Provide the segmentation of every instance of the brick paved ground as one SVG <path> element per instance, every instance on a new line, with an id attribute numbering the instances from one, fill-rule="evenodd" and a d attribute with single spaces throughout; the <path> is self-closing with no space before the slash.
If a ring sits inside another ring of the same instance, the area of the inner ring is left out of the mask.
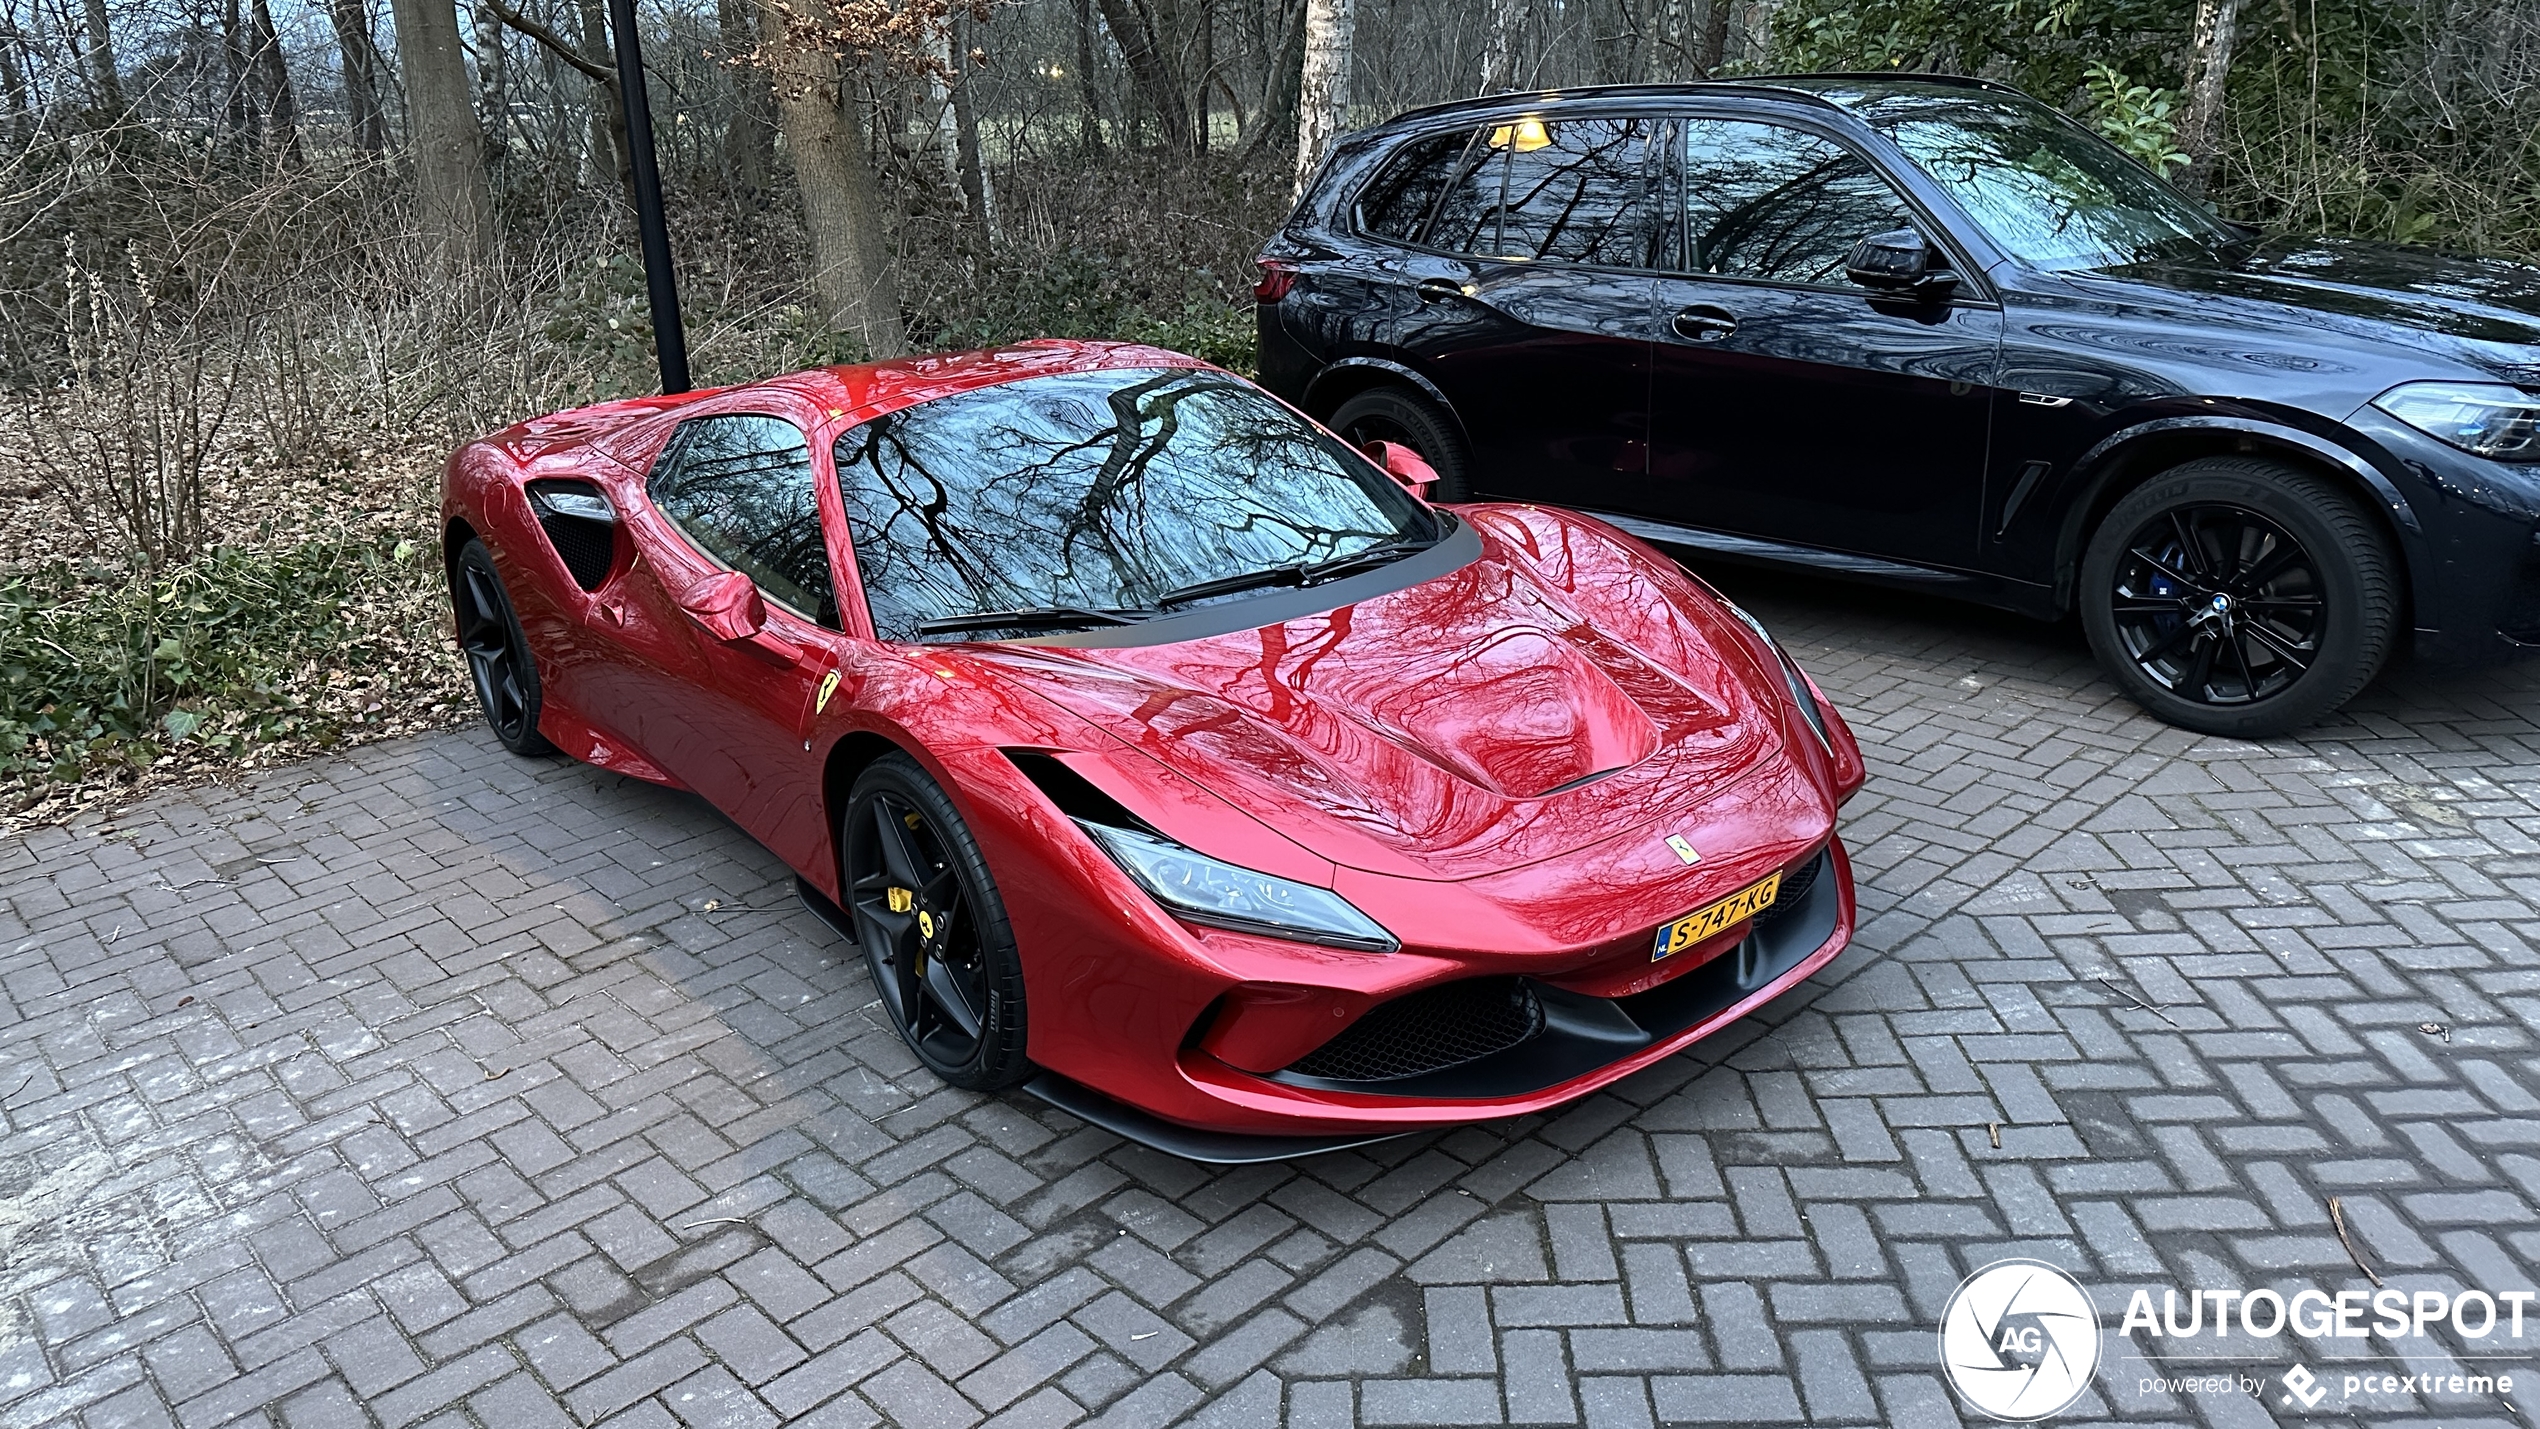
<path id="1" fill-rule="evenodd" d="M 0 846 L 0 1418 L 11 1424 L 873 1424 L 1324 1424 L 1762 1422 L 1946 1425 L 1961 1417 L 1935 1372 L 1934 1324 L 1961 1275 L 2003 1255 L 2036 1255 L 2077 1272 L 2111 1324 L 2132 1287 L 2367 1289 L 2324 1209 L 2337 1196 L 2355 1249 L 2400 1290 L 2529 1287 L 2539 1258 L 2540 678 L 2528 669 L 2440 680 L 2407 672 L 2307 739 L 2264 747 L 2199 739 L 2146 721 L 2099 684 L 2069 633 L 1880 595 L 1735 579 L 1845 706 L 1870 749 L 1874 778 L 1847 818 L 1867 918 L 1853 952 L 1767 1015 L 1560 1117 L 1478 1127 L 1290 1165 L 1211 1171 L 1135 1149 L 1024 1099 L 986 1100 L 933 1086 L 879 1023 L 864 972 L 791 899 L 774 861 L 697 803 L 570 765 L 512 760 L 477 732 L 383 746 Z M 2084 1416 L 2229 1425 L 2419 1412 L 2442 1424 L 2527 1422 L 2534 1395 L 2334 1394 L 2307 1416 L 2274 1394 L 2144 1392 L 2145 1364 L 2115 1335 Z M 2383 1341 L 2254 1345 L 2259 1373 L 2376 1352 Z M 2449 1364 L 2441 1337 L 2364 1367 L 2410 1373 Z"/>

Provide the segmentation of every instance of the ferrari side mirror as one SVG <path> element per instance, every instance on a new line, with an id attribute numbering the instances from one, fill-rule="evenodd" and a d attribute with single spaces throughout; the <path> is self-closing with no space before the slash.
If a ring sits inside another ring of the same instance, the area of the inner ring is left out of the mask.
<path id="1" fill-rule="evenodd" d="M 680 606 L 717 638 L 727 642 L 744 641 L 758 634 L 766 623 L 765 601 L 753 582 L 741 572 L 726 570 L 699 581 L 678 598 Z"/>
<path id="2" fill-rule="evenodd" d="M 1415 494 L 1425 498 L 1428 490 L 1439 478 L 1435 469 L 1413 449 L 1403 444 L 1381 441 L 1372 441 L 1366 444 L 1367 454 L 1374 459 L 1396 480 Z"/>

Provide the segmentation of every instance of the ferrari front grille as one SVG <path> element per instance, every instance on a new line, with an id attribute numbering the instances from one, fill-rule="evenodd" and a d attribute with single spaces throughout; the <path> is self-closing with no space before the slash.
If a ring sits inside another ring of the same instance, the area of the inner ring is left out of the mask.
<path id="1" fill-rule="evenodd" d="M 1768 925 L 1790 914 L 1804 905 L 1815 883 L 1830 861 L 1825 850 L 1821 849 L 1785 871 L 1773 904 L 1756 919 L 1758 926 Z"/>
<path id="2" fill-rule="evenodd" d="M 1347 1030 L 1286 1069 L 1291 1073 L 1329 1082 L 1380 1082 L 1421 1075 L 1474 1061 L 1528 1041 L 1544 1030 L 1544 1011 L 1530 986 L 1516 977 L 1462 979 L 1418 991 L 1376 1006 Z"/>

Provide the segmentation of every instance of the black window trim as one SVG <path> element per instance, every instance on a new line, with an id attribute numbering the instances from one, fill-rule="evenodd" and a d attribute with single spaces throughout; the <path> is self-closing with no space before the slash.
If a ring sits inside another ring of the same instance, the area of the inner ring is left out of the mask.
<path id="1" fill-rule="evenodd" d="M 653 484 L 683 452 L 694 427 L 703 422 L 725 417 L 764 417 L 784 422 L 803 436 L 812 481 L 815 517 L 821 521 L 823 554 L 829 565 L 833 604 L 840 607 L 838 621 L 833 624 L 801 610 L 766 589 L 753 575 L 750 580 L 764 602 L 813 628 L 844 634 L 845 616 L 834 552 L 829 549 L 827 524 L 819 509 L 820 458 L 810 429 L 784 412 L 754 408 L 734 408 L 681 415 L 666 445 L 645 474 L 643 492 L 647 506 L 692 551 L 716 567 L 748 576 L 704 543 L 653 496 Z"/>
<path id="2" fill-rule="evenodd" d="M 1944 305 L 1983 310 L 2000 309 L 2000 299 L 1977 265 L 1970 262 L 1964 244 L 1882 157 L 1836 126 L 1773 109 L 1746 108 L 1716 103 L 1689 105 L 1670 114 L 1679 125 L 1697 119 L 1728 120 L 1781 125 L 1826 140 L 1861 160 L 1882 179 L 1921 223 L 1925 239 L 1947 258 L 1961 282 Z M 1872 291 L 1853 284 L 1817 284 L 1699 272 L 1680 267 L 1659 270 L 1660 277 L 1815 293 L 1837 293 L 1868 298 Z M 1678 162 L 1671 166 L 1671 180 L 1676 186 L 1671 207 L 1677 226 L 1675 249 L 1680 256 L 1690 252 L 1690 235 L 1685 231 L 1684 174 L 1679 143 Z"/>
<path id="3" fill-rule="evenodd" d="M 1463 264 L 1665 276 L 1670 270 L 1654 265 L 1625 265 L 1477 254 L 1433 246 L 1426 242 L 1447 193 L 1442 189 L 1408 240 L 1367 233 L 1358 223 L 1359 202 L 1368 188 L 1387 172 L 1390 162 L 1377 164 L 1346 201 L 1350 234 L 1363 241 L 1449 259 Z M 1666 108 L 1601 106 L 1586 108 L 1572 117 L 1646 120 L 1654 126 L 1644 157 L 1644 178 L 1651 156 L 1664 150 L 1663 133 L 1678 117 Z M 1531 118 L 1551 118 L 1566 105 L 1536 105 L 1523 110 L 1473 121 L 1465 149 L 1458 153 L 1458 166 L 1476 143 L 1493 128 Z M 1449 130 L 1450 126 L 1415 131 L 1396 142 L 1387 160 L 1409 144 Z M 1654 182 L 1650 198 L 1664 207 L 1669 200 L 1664 172 Z M 1503 182 L 1502 211 L 1504 223 L 1505 194 Z"/>

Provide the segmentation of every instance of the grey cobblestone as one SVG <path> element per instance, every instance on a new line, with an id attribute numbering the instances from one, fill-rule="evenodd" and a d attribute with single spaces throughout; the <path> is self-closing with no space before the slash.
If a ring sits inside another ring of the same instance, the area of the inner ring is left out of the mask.
<path id="1" fill-rule="evenodd" d="M 2133 1285 L 2367 1289 L 2326 1211 L 2335 1196 L 2356 1253 L 2405 1290 L 2531 1287 L 2540 1253 L 2540 676 L 2398 669 L 2329 725 L 2263 746 L 2166 730 L 2113 698 L 2068 632 L 1884 596 L 1729 576 L 1852 720 L 1873 774 L 1844 819 L 1863 915 L 1854 947 L 1797 992 L 1680 1057 L 1571 1108 L 1287 1165 L 1204 1169 L 1139 1150 L 1022 1097 L 983 1099 L 932 1084 L 879 1022 L 861 963 L 792 903 L 775 861 L 695 801 L 567 763 L 515 761 L 473 731 L 385 744 L 0 843 L 0 1077 L 0 1183 L 12 1280 L 0 1295 L 0 1423 L 366 1425 L 1207 1425 L 1820 1423 L 1955 1426 L 1965 1421 L 1933 1367 L 1933 1324 L 1960 1276 L 2005 1254 L 2062 1262 L 2115 1309 Z M 2095 1405 L 2116 1417 L 2238 1426 L 2271 1413 L 2248 1396 L 2130 1397 L 2105 1373 Z M 2477 1414 L 2496 1407 L 2393 1397 L 2358 1418 Z"/>

